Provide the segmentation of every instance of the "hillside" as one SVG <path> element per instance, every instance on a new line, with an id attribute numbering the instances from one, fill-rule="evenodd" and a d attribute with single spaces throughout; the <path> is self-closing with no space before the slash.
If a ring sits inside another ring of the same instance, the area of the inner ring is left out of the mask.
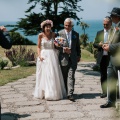
<path id="1" fill-rule="evenodd" d="M 81 61 L 90 62 L 91 62 L 95 61 L 94 56 L 93 54 L 92 54 L 88 51 L 84 49 L 81 49 L 81 54 L 82 52 L 81 57 Z M 37 46 L 35 45 L 27 45 L 27 47 L 26 45 L 27 49 L 33 49 L 36 53 L 37 50 Z M 4 50 L 1 46 L 0 49 L 0 57 L 3 56 L 1 57 L 5 57 L 4 53 L 5 49 Z M 15 47 L 17 47 L 16 45 Z M 13 45 L 13 47 L 14 47 L 14 46 Z M 18 47 L 19 47 L 19 46 L 18 45 Z"/>

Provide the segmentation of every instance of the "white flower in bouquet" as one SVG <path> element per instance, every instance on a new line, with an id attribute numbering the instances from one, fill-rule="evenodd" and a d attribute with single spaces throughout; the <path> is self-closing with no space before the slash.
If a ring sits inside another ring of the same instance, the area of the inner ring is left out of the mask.
<path id="1" fill-rule="evenodd" d="M 55 42 L 57 43 L 59 47 L 63 47 L 63 45 L 66 40 L 65 38 L 58 36 L 60 37 L 56 37 L 54 41 Z"/>

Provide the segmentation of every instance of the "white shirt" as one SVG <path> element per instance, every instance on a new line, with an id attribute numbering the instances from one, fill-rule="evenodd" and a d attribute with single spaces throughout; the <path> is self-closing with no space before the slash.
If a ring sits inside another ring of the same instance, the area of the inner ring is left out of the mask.
<path id="1" fill-rule="evenodd" d="M 68 40 L 69 46 L 71 49 L 71 37 L 72 31 L 68 32 L 65 30 L 66 35 Z"/>
<path id="2" fill-rule="evenodd" d="M 109 37 L 109 31 L 111 30 L 106 31 L 104 28 L 104 43 L 106 43 Z M 104 50 L 103 53 L 103 55 L 108 55 L 108 52 Z"/>

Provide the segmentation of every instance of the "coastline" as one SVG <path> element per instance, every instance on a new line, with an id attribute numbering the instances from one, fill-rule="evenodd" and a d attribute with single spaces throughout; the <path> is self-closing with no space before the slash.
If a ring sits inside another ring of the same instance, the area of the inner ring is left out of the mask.
<path id="1" fill-rule="evenodd" d="M 102 20 L 83 20 L 85 21 L 81 21 L 86 23 L 90 26 L 89 27 L 88 29 L 87 27 L 85 33 L 88 34 L 88 38 L 89 38 L 88 42 L 93 42 L 97 32 L 98 31 L 102 29 L 103 29 L 102 22 Z M 19 30 L 18 31 L 23 37 L 27 38 L 31 41 L 37 44 L 37 41 L 38 35 L 30 36 L 25 36 L 24 33 Z M 16 21 L 9 21 L 1 22 L 0 20 L 0 27 L 2 25 L 6 26 L 4 25 L 15 25 L 16 23 Z M 77 25 L 75 24 L 73 29 L 79 33 L 79 35 L 83 34 L 83 31 L 81 27 L 79 26 L 81 25 Z M 9 30 L 13 29 L 13 27 L 5 27 Z"/>

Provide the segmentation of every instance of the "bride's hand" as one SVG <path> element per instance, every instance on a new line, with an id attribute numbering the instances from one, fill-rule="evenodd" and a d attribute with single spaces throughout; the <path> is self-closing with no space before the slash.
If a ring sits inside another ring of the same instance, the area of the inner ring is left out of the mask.
<path id="1" fill-rule="evenodd" d="M 54 45 L 57 47 L 59 47 L 59 44 L 55 41 L 54 40 Z"/>
<path id="2" fill-rule="evenodd" d="M 44 58 L 39 56 L 40 61 L 43 61 L 44 59 Z"/>

